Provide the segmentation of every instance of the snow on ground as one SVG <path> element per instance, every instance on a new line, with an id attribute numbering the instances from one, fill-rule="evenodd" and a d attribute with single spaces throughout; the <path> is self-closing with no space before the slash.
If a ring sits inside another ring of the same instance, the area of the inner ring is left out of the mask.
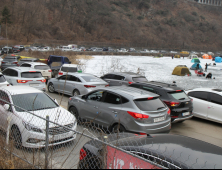
<path id="1" fill-rule="evenodd" d="M 132 72 L 139 73 L 146 76 L 149 81 L 157 81 L 162 82 L 171 83 L 175 80 L 179 87 L 183 87 L 186 90 L 190 89 L 203 87 L 208 88 L 221 88 L 222 82 L 222 64 L 217 63 L 217 67 L 209 66 L 208 69 L 208 73 L 211 72 L 216 79 L 214 80 L 208 80 L 203 77 L 197 77 L 194 71 L 191 70 L 192 76 L 190 77 L 186 76 L 184 77 L 171 75 L 174 69 L 177 65 L 186 65 L 189 69 L 193 64 L 190 59 L 173 59 L 170 57 L 157 58 L 142 56 L 93 56 L 94 58 L 85 62 L 86 64 L 84 70 L 84 72 L 93 74 L 99 76 L 103 75 L 110 72 Z M 200 59 L 202 68 L 205 68 L 206 63 L 213 65 L 214 62 L 211 60 Z"/>

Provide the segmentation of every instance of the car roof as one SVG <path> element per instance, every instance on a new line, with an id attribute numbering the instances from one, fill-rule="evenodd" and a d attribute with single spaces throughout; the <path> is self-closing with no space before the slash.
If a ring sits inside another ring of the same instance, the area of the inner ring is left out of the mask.
<path id="1" fill-rule="evenodd" d="M 169 84 L 161 82 L 149 81 L 151 82 L 138 82 L 134 84 L 147 85 L 148 85 L 156 87 L 161 88 L 168 91 L 183 90 L 182 88 L 175 86 L 172 85 L 174 84 Z"/>
<path id="2" fill-rule="evenodd" d="M 113 87 L 109 87 L 99 88 L 99 90 L 103 90 L 105 91 L 107 90 L 114 93 L 118 93 L 120 95 L 125 95 L 135 98 L 133 99 L 142 98 L 155 97 L 159 97 L 159 95 L 143 90 L 135 88 L 123 86 L 111 86 Z"/>
<path id="3" fill-rule="evenodd" d="M 36 58 L 23 58 L 25 59 L 21 59 L 20 61 L 33 60 L 40 60 Z"/>
<path id="4" fill-rule="evenodd" d="M 65 64 L 61 67 L 77 67 L 79 65 L 75 64 Z"/>
<path id="5" fill-rule="evenodd" d="M 10 67 L 6 69 L 13 69 L 17 71 L 24 72 L 25 72 L 28 71 L 26 72 L 33 71 L 39 72 L 41 71 L 28 67 Z"/>
<path id="6" fill-rule="evenodd" d="M 222 95 L 222 89 L 212 88 L 196 88 L 194 89 L 185 91 L 188 92 L 196 91 L 209 92 L 215 93 L 221 95 Z"/>
<path id="7" fill-rule="evenodd" d="M 107 73 L 110 74 L 120 75 L 127 76 L 137 76 L 142 77 L 140 76 L 145 77 L 141 75 L 136 73 L 130 72 L 110 72 L 112 73 Z"/>
<path id="8" fill-rule="evenodd" d="M 81 77 L 84 76 L 92 76 L 97 77 L 95 75 L 87 73 L 80 73 L 76 72 L 74 73 L 68 72 L 68 75 L 72 75 Z"/>
<path id="9" fill-rule="evenodd" d="M 45 65 L 49 66 L 47 64 L 38 62 L 26 62 L 22 64 L 26 64 L 37 65 Z"/>
<path id="10" fill-rule="evenodd" d="M 11 95 L 22 94 L 37 93 L 43 93 L 43 92 L 35 88 L 27 86 L 3 86 L 5 87 L 1 87 L 1 89 L 6 91 L 10 93 Z"/>

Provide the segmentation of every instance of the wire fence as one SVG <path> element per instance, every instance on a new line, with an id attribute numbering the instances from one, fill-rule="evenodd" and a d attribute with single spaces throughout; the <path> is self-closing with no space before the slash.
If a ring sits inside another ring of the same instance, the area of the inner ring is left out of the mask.
<path id="1" fill-rule="evenodd" d="M 137 135 L 129 133 L 121 133 L 120 123 L 114 128 L 109 128 L 96 124 L 96 117 L 89 120 L 82 119 L 73 112 L 70 112 L 60 106 L 51 98 L 44 93 L 34 92 L 28 91 L 24 94 L 16 90 L 17 89 L 12 87 L 10 91 L 2 89 L 0 91 L 0 114 L 1 140 L 0 151 L 5 153 L 0 160 L 0 166 L 4 166 L 1 160 L 11 160 L 3 162 L 5 166 L 13 164 L 14 168 L 53 169 L 111 169 L 141 169 L 145 168 L 154 169 L 171 169 L 198 168 L 202 169 L 207 168 L 221 168 L 213 163 L 209 163 L 195 157 L 197 155 L 188 155 L 176 147 L 173 151 L 170 147 L 153 142 L 152 137 L 144 135 Z"/>

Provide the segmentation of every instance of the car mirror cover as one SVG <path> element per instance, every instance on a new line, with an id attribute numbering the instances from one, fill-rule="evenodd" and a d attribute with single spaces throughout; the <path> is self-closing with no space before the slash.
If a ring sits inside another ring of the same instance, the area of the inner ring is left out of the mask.
<path id="1" fill-rule="evenodd" d="M 9 104 L 5 104 L 4 107 L 5 110 L 8 111 L 10 107 L 10 105 Z"/>

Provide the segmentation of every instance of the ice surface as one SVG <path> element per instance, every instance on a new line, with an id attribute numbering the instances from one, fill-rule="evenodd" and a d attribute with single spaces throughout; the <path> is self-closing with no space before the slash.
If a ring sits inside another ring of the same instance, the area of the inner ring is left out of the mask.
<path id="1" fill-rule="evenodd" d="M 85 71 L 86 73 L 90 73 L 99 76 L 103 75 L 110 72 L 132 72 L 139 73 L 146 76 L 149 81 L 157 81 L 169 83 L 176 81 L 177 85 L 185 89 L 185 90 L 203 87 L 206 88 L 217 88 L 222 89 L 221 85 L 222 83 L 222 64 L 218 62 L 216 67 L 212 66 L 208 66 L 208 73 L 211 72 L 216 79 L 208 80 L 205 78 L 196 76 L 195 72 L 191 70 L 192 76 L 190 77 L 186 76 L 184 77 L 171 75 L 174 69 L 177 65 L 186 65 L 189 69 L 193 64 L 190 59 L 173 59 L 169 57 L 157 58 L 150 57 L 146 56 L 93 56 L 94 58 L 86 62 Z M 207 63 L 213 65 L 214 62 L 212 60 L 200 59 L 201 63 L 200 64 L 205 70 L 205 64 Z"/>

